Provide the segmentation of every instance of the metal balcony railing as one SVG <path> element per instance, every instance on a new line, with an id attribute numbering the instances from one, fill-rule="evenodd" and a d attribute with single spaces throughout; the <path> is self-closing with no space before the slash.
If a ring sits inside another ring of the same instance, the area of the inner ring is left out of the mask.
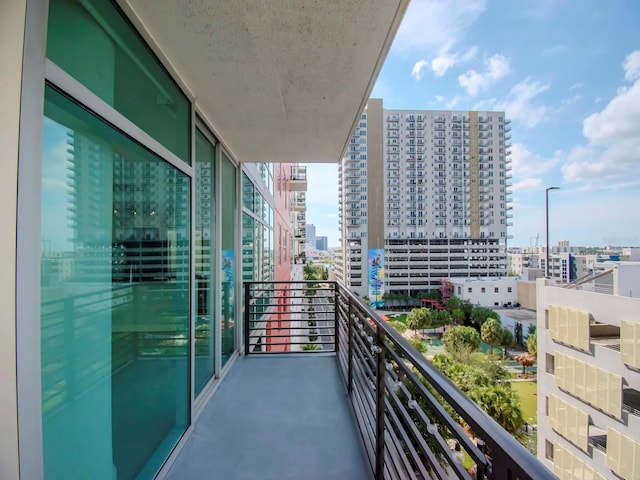
<path id="1" fill-rule="evenodd" d="M 302 353 L 335 352 L 338 366 L 343 378 L 372 471 L 376 480 L 389 479 L 472 478 L 485 479 L 553 479 L 554 475 L 442 374 L 423 356 L 410 346 L 406 340 L 339 282 L 244 282 L 245 354 Z M 475 475 L 470 474 L 463 464 L 464 456 L 474 464 Z"/>

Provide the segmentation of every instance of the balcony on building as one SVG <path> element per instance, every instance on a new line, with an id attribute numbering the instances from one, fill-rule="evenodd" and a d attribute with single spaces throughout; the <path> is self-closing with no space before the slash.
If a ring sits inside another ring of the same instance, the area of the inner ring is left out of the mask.
<path id="1" fill-rule="evenodd" d="M 289 186 L 291 191 L 307 191 L 307 170 L 306 166 L 302 165 L 296 165 L 291 168 L 291 173 L 290 177 Z"/>

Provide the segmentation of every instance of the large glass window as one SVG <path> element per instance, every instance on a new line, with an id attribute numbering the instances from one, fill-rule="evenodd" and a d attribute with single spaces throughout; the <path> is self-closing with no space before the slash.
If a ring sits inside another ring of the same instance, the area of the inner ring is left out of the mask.
<path id="1" fill-rule="evenodd" d="M 48 86 L 45 95 L 42 167 L 41 334 L 43 442 L 45 479 L 95 478 L 114 479 L 153 478 L 189 423 L 189 296 L 190 178 Z"/>
<path id="2" fill-rule="evenodd" d="M 204 386 L 214 373 L 214 296 L 213 288 L 215 275 L 214 258 L 215 247 L 214 238 L 214 214 L 215 210 L 214 173 L 215 148 L 200 130 L 196 130 L 195 149 L 196 156 L 195 171 L 196 178 L 195 183 L 195 249 L 196 287 L 197 291 L 196 302 L 195 337 L 195 394 L 199 394 Z"/>
<path id="3" fill-rule="evenodd" d="M 235 327 L 234 323 L 235 305 L 234 287 L 235 283 L 235 239 L 237 190 L 236 185 L 236 167 L 223 151 L 222 153 L 220 170 L 222 190 L 220 195 L 221 201 L 221 243 L 221 255 L 222 259 L 221 272 L 221 325 L 222 361 L 224 366 L 235 350 Z"/>
<path id="4" fill-rule="evenodd" d="M 190 105 L 188 100 L 137 33 L 110 0 L 50 0 L 47 45 L 47 57 L 99 97 L 153 137 L 185 162 L 190 162 Z"/>

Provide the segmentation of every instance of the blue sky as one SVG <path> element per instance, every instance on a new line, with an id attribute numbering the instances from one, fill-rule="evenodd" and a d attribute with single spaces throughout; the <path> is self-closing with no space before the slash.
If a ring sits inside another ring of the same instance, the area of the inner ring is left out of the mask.
<path id="1" fill-rule="evenodd" d="M 526 0 L 516 1 L 458 0 L 414 0 L 408 10 L 371 96 L 383 99 L 385 108 L 411 109 L 503 110 L 512 121 L 513 213 L 510 246 L 526 246 L 534 243 L 536 235 L 544 244 L 545 226 L 544 196 L 546 186 L 558 186 L 562 189 L 550 193 L 550 241 L 569 240 L 572 245 L 640 245 L 640 2 L 633 0 L 598 1 L 594 0 Z M 327 235 L 330 247 L 338 244 L 337 197 L 337 174 L 337 165 L 310 165 L 307 221 L 316 225 L 318 235 Z"/>

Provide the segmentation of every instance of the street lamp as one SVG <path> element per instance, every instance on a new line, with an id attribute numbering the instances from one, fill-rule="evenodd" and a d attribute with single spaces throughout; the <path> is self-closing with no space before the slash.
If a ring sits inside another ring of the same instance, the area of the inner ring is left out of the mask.
<path id="1" fill-rule="evenodd" d="M 546 211 L 546 253 L 545 274 L 545 278 L 550 278 L 549 271 L 550 254 L 549 245 L 549 190 L 559 190 L 561 187 L 552 186 L 545 189 Z"/>

